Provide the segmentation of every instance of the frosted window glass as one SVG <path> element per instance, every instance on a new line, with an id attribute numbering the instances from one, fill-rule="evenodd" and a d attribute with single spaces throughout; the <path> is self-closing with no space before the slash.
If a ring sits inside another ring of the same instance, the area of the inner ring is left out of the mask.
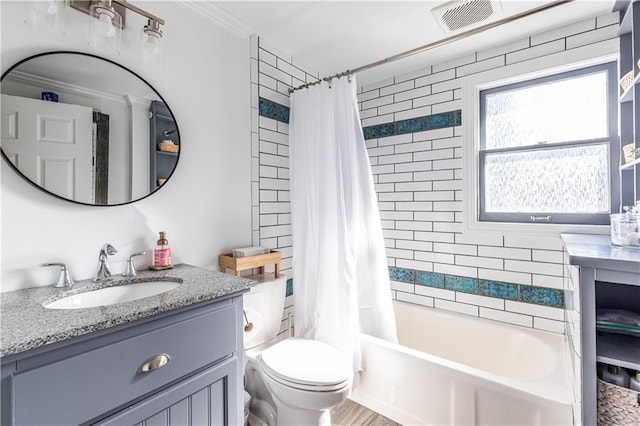
<path id="1" fill-rule="evenodd" d="M 533 145 L 543 142 L 550 143 L 585 140 L 608 137 L 607 84 L 607 75 L 605 71 L 581 76 L 576 76 L 565 79 L 493 93 L 487 93 L 485 97 L 485 149 L 493 149 Z"/>
<path id="2" fill-rule="evenodd" d="M 512 153 L 489 154 L 485 157 L 485 211 L 494 213 L 515 212 L 529 213 L 533 212 L 548 213 L 608 213 L 610 209 L 609 186 L 609 153 L 607 144 L 595 145 Z"/>

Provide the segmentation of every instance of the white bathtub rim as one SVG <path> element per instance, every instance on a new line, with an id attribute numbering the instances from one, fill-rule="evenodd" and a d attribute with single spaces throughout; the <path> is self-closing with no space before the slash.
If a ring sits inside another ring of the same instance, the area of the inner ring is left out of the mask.
<path id="1" fill-rule="evenodd" d="M 542 341 L 552 349 L 556 363 L 554 371 L 545 377 L 541 378 L 513 378 L 488 372 L 483 369 L 452 361 L 442 357 L 408 347 L 400 345 L 403 349 L 410 350 L 419 355 L 424 354 L 434 358 L 427 359 L 437 359 L 454 368 L 467 372 L 472 371 L 474 376 L 485 378 L 490 377 L 490 381 L 497 377 L 506 384 L 517 389 L 521 389 L 520 384 L 533 384 L 546 383 L 555 380 L 560 382 L 556 385 L 551 387 L 554 391 L 551 398 L 542 390 L 536 390 L 534 386 L 526 386 L 523 390 L 529 392 L 533 389 L 533 394 L 550 400 L 564 403 L 568 400 L 573 401 L 569 358 L 567 357 L 568 349 L 568 343 L 566 335 L 522 326 L 494 320 L 436 308 L 429 307 L 405 301 L 393 300 L 394 305 L 406 306 L 411 309 L 416 308 L 424 310 L 429 314 L 434 314 L 456 319 L 460 318 L 466 321 L 471 321 L 475 324 L 485 324 L 490 327 L 494 327 L 522 332 Z"/>
<path id="2" fill-rule="evenodd" d="M 495 374 L 418 350 L 364 334 L 362 334 L 361 338 L 370 340 L 385 347 L 390 350 L 399 350 L 407 355 L 423 359 L 431 363 L 445 368 L 452 374 L 460 378 L 467 376 L 475 377 L 487 382 L 488 386 L 500 391 L 505 386 L 543 400 L 561 404 L 572 404 L 573 399 L 568 382 L 569 375 L 563 349 L 556 346 L 566 344 L 564 336 L 553 333 L 519 327 L 528 332 L 534 332 L 534 334 L 544 333 L 553 340 L 557 340 L 552 347 L 558 359 L 554 372 L 548 377 L 540 379 L 516 379 Z M 449 312 L 444 311 L 449 314 L 457 315 Z M 511 325 L 502 324 L 507 327 Z"/>
<path id="3" fill-rule="evenodd" d="M 361 338 L 374 340 L 377 344 L 381 344 L 391 350 L 398 350 L 398 347 L 404 353 L 414 357 L 420 358 L 439 366 L 446 368 L 450 374 L 462 379 L 469 376 L 481 379 L 487 383 L 487 386 L 497 390 L 502 390 L 505 386 L 515 390 L 520 391 L 532 397 L 539 398 L 550 402 L 570 405 L 573 399 L 568 388 L 563 392 L 555 392 L 551 395 L 545 389 L 541 389 L 541 386 L 534 384 L 530 386 L 523 386 L 523 382 L 527 380 L 505 378 L 462 364 L 447 360 L 443 358 L 417 350 L 386 341 L 375 337 L 362 334 Z M 500 377 L 500 381 L 496 384 L 496 377 Z"/>
<path id="4" fill-rule="evenodd" d="M 514 331 L 525 336 L 526 339 L 533 339 L 532 343 L 539 344 L 539 350 L 549 351 L 555 360 L 565 359 L 559 356 L 559 348 L 566 346 L 564 341 L 565 339 L 563 334 L 556 333 L 510 323 L 442 309 L 425 306 L 409 302 L 394 300 L 394 310 L 398 307 L 410 310 L 407 312 L 416 311 L 424 312 L 428 315 L 434 315 L 439 322 L 442 318 L 455 321 L 460 320 L 473 325 L 473 327 L 482 326 L 486 326 L 491 333 L 495 330 L 500 334 L 507 333 L 507 337 L 510 337 Z M 518 380 L 537 380 L 548 376 L 553 370 L 548 370 L 545 375 L 532 377 L 522 376 L 512 376 L 471 364 L 467 364 L 464 362 L 459 362 L 460 364 L 467 365 L 482 371 L 487 371 L 498 376 L 507 378 L 511 377 Z M 439 356 L 443 359 L 450 359 L 445 356 Z M 542 357 L 543 352 L 539 353 Z"/>

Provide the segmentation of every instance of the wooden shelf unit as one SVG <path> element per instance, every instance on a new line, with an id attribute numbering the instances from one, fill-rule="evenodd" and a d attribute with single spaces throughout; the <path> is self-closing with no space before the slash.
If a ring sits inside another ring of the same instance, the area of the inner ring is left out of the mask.
<path id="1" fill-rule="evenodd" d="M 221 272 L 226 273 L 227 268 L 233 270 L 236 276 L 240 276 L 241 271 L 256 268 L 260 268 L 260 273 L 265 274 L 265 265 L 274 264 L 275 268 L 274 274 L 277 279 L 280 274 L 281 253 L 278 251 L 271 251 L 270 253 L 260 255 L 234 258 L 231 253 L 219 255 L 219 266 Z"/>

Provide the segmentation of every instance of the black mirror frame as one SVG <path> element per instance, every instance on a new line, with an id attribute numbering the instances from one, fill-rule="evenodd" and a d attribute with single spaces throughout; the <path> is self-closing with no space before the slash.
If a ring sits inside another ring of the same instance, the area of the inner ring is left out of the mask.
<path id="1" fill-rule="evenodd" d="M 110 63 L 132 74 L 154 91 L 155 93 L 168 109 L 174 121 L 178 138 L 180 141 L 180 148 L 177 154 L 176 163 L 173 169 L 162 185 L 151 191 L 145 196 L 121 203 L 109 204 L 91 204 L 72 200 L 51 192 L 39 185 L 21 172 L 9 159 L 6 155 L 3 149 L 0 148 L 1 155 L 4 161 L 24 180 L 41 191 L 58 199 L 79 205 L 95 207 L 113 207 L 131 204 L 144 199 L 156 193 L 170 180 L 178 166 L 182 150 L 182 146 L 179 128 L 175 115 L 163 97 L 156 89 L 137 73 L 122 65 L 109 59 L 86 52 L 72 51 L 49 51 L 32 55 L 21 60 L 10 67 L 0 76 L 0 84 L 9 73 L 22 64 L 29 61 L 40 57 L 59 54 L 69 54 L 86 56 Z M 150 143 L 146 140 L 145 143 Z"/>

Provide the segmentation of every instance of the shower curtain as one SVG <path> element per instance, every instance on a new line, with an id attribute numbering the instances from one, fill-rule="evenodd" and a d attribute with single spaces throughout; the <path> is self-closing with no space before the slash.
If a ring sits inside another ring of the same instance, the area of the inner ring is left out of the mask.
<path id="1" fill-rule="evenodd" d="M 373 179 L 360 123 L 356 93 L 356 82 L 353 76 L 322 83 L 293 93 L 291 98 L 290 123 L 290 174 L 293 248 L 294 308 L 295 336 L 325 341 L 342 351 L 348 359 L 352 359 L 354 371 L 362 370 L 359 337 L 360 332 L 397 342 L 384 242 Z"/>

